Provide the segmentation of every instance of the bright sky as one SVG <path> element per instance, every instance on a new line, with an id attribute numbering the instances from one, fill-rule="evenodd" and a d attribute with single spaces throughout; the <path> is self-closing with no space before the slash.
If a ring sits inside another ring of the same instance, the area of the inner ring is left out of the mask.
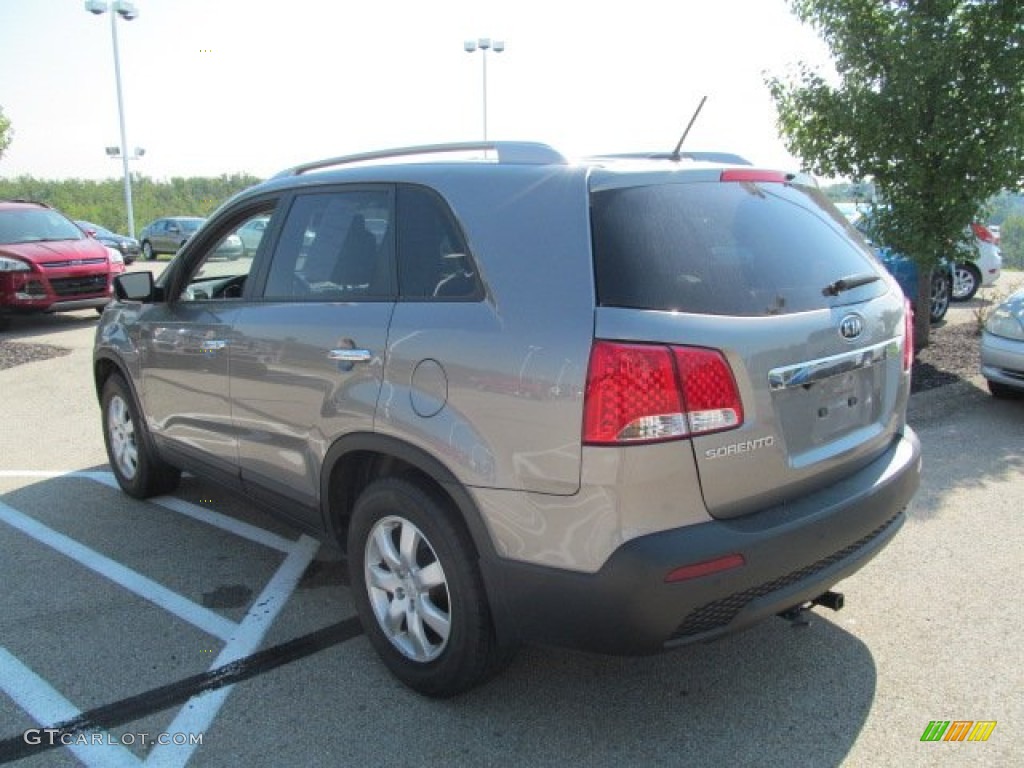
<path id="1" fill-rule="evenodd" d="M 487 54 L 488 138 L 547 142 L 566 154 L 672 149 L 704 94 L 709 98 L 687 141 L 687 149 L 733 151 L 765 166 L 798 167 L 777 135 L 774 109 L 761 73 L 780 73 L 797 61 L 828 62 L 827 50 L 812 31 L 793 18 L 786 0 L 636 0 L 598 3 L 593 0 L 290 0 L 135 0 L 138 19 L 117 22 L 128 146 L 145 148 L 145 157 L 131 162 L 133 171 L 155 178 L 245 172 L 264 177 L 299 162 L 372 149 L 483 138 L 482 54 L 464 52 L 464 40 L 483 37 L 505 41 L 506 51 Z M 0 105 L 14 127 L 14 140 L 0 164 L 2 178 L 26 174 L 44 178 L 120 178 L 122 164 L 105 156 L 104 147 L 120 145 L 110 18 L 86 13 L 83 0 L 0 0 Z"/>

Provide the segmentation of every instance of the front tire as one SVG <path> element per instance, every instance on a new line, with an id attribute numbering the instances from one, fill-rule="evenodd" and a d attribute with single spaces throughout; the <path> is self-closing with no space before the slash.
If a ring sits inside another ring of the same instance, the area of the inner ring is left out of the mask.
<path id="1" fill-rule="evenodd" d="M 495 673 L 508 656 L 498 645 L 472 541 L 450 505 L 412 481 L 387 477 L 369 484 L 357 500 L 349 527 L 348 550 L 352 591 L 357 610 L 370 642 L 392 674 L 409 687 L 429 697 L 448 697 L 470 689 Z"/>
<path id="2" fill-rule="evenodd" d="M 104 439 L 109 462 L 120 487 L 129 495 L 141 499 L 169 492 L 177 486 L 180 479 L 180 470 L 166 463 L 156 455 L 142 422 L 132 394 L 126 382 L 118 373 L 108 379 L 103 388 L 101 405 Z"/>

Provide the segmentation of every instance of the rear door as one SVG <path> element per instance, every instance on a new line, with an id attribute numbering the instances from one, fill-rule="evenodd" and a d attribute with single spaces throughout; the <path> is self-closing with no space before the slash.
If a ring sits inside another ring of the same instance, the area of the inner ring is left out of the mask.
<path id="1" fill-rule="evenodd" d="M 742 401 L 744 419 L 738 427 L 693 436 L 679 460 L 696 462 L 706 507 L 713 516 L 732 517 L 832 484 L 882 453 L 901 428 L 909 384 L 902 355 L 904 339 L 903 298 L 893 281 L 836 209 L 815 188 L 754 170 L 697 173 L 686 183 L 673 182 L 626 186 L 623 178 L 596 181 L 592 201 L 599 304 L 596 331 L 599 338 L 719 349 L 729 364 Z"/>
<path id="2" fill-rule="evenodd" d="M 258 300 L 247 305 L 237 316 L 231 356 L 231 390 L 233 419 L 238 429 L 241 475 L 252 489 L 292 503 L 288 509 L 317 526 L 320 471 L 327 450 L 338 435 L 372 430 L 395 292 L 391 222 L 393 215 L 393 192 L 389 185 L 332 188 L 299 194 L 292 199 L 278 237 L 269 233 L 262 239 L 261 248 L 275 241 L 268 270 L 262 279 Z"/>

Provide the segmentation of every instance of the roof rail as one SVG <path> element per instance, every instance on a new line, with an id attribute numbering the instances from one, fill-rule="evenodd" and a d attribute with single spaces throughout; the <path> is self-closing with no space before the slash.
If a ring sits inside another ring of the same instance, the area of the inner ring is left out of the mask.
<path id="1" fill-rule="evenodd" d="M 424 145 L 375 151 L 331 158 L 299 165 L 285 170 L 275 175 L 274 179 L 299 175 L 312 171 L 336 166 L 385 159 L 423 155 L 479 151 L 495 151 L 499 163 L 540 165 L 549 164 L 568 164 L 566 158 L 546 144 L 533 142 L 515 142 L 494 141 L 490 142 L 473 142 Z"/>

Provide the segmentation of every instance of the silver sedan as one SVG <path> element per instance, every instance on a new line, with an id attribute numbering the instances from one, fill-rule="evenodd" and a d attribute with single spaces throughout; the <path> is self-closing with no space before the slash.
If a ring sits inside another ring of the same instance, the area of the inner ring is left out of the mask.
<path id="1" fill-rule="evenodd" d="M 997 397 L 1024 397 L 1024 288 L 1012 294 L 992 311 L 985 323 L 981 345 L 981 372 L 987 381 L 990 392 Z"/>

